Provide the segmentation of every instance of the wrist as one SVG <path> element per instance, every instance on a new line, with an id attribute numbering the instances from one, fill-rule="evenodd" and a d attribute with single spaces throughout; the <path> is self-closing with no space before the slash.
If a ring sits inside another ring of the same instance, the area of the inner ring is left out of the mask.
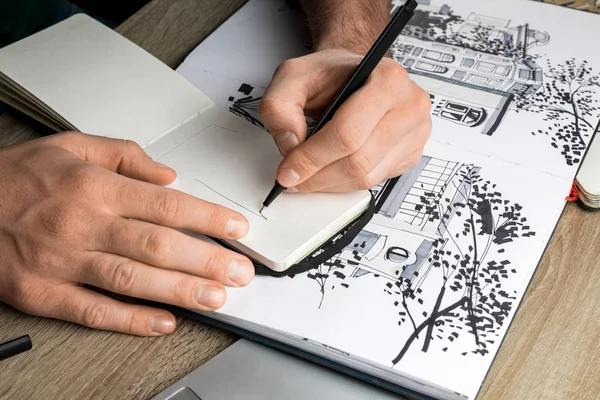
<path id="1" fill-rule="evenodd" d="M 370 6 L 360 1 L 355 1 L 343 8 L 331 9 L 325 14 L 327 17 L 321 19 L 317 25 L 311 30 L 315 46 L 314 50 L 319 51 L 333 49 L 340 49 L 350 51 L 361 55 L 365 55 L 373 45 L 389 21 L 390 13 L 389 6 Z M 389 1 L 385 0 L 385 4 L 389 4 Z"/>

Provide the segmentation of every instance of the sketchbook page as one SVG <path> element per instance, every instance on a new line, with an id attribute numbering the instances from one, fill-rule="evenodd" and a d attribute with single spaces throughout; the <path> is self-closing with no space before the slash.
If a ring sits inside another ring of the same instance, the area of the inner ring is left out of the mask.
<path id="1" fill-rule="evenodd" d="M 286 2 L 269 0 L 259 0 L 249 2 L 232 17 L 221 26 L 188 55 L 178 70 L 183 69 L 217 71 L 223 75 L 235 78 L 241 76 L 256 84 L 265 86 L 269 83 L 276 66 L 285 60 L 298 56 L 298 48 L 304 53 L 308 53 L 311 47 L 309 34 L 302 13 L 287 6 Z M 192 73 L 184 77 L 195 75 Z M 265 70 L 260 68 L 266 66 Z"/>
<path id="2" fill-rule="evenodd" d="M 171 187 L 208 201 L 226 206 L 245 215 L 250 222 L 250 232 L 246 237 L 230 244 L 274 270 L 281 271 L 302 259 L 354 219 L 367 208 L 371 197 L 367 190 L 340 194 L 328 193 L 293 194 L 284 193 L 260 215 L 259 211 L 263 201 L 275 182 L 275 174 L 282 158 L 270 135 L 263 130 L 230 113 L 215 106 L 149 146 L 147 150 L 150 156 L 176 170 L 179 176 Z"/>
<path id="3" fill-rule="evenodd" d="M 120 35 L 89 17 L 79 14 L 21 41 L 0 50 L 0 71 L 80 130 L 87 133 L 134 140 L 143 146 L 179 124 L 210 106 L 212 102 L 198 90 L 157 59 Z"/>
<path id="4" fill-rule="evenodd" d="M 420 4 L 408 26 L 398 38 L 392 49 L 392 57 L 406 68 L 414 81 L 430 93 L 432 102 L 433 140 L 458 146 L 468 150 L 572 179 L 576 172 L 600 117 L 600 53 L 591 49 L 581 38 L 596 29 L 600 16 L 537 2 L 513 0 L 451 1 L 432 0 Z M 213 40 L 221 39 L 210 48 L 210 59 L 202 43 L 195 52 L 194 63 L 184 64 L 177 70 L 202 90 L 206 87 L 211 90 L 213 100 L 227 99 L 230 94 L 222 93 L 220 97 L 213 79 L 215 75 L 231 78 L 255 87 L 266 87 L 277 65 L 276 58 L 300 56 L 306 53 L 299 40 L 279 45 L 275 42 L 267 49 L 244 39 L 241 27 L 228 21 L 215 32 Z M 273 37 L 286 37 L 296 31 L 293 14 L 279 14 L 277 20 L 256 14 L 246 19 L 244 29 L 269 31 Z M 226 66 L 224 61 L 229 54 L 245 54 L 244 59 Z"/>
<path id="5" fill-rule="evenodd" d="M 393 57 L 405 67 L 417 83 L 430 92 L 432 100 L 433 138 L 477 152 L 571 179 L 575 176 L 600 117 L 600 53 L 592 49 L 584 38 L 597 31 L 600 16 L 539 2 L 511 0 L 453 1 L 433 0 L 427 5 L 421 3 L 408 28 L 403 31 L 392 50 Z"/>
<path id="6" fill-rule="evenodd" d="M 258 277 L 245 289 L 228 289 L 228 301 L 218 313 L 219 317 L 257 325 L 273 332 L 282 332 L 322 344 L 354 358 L 365 359 L 397 374 L 411 376 L 471 398 L 475 397 L 500 345 L 565 205 L 564 194 L 571 184 L 568 180 L 430 141 L 425 150 L 424 162 L 398 180 L 390 180 L 377 188 L 377 215 L 347 248 L 329 261 L 305 274 L 279 279 Z M 416 229 L 404 229 L 406 222 Z"/>

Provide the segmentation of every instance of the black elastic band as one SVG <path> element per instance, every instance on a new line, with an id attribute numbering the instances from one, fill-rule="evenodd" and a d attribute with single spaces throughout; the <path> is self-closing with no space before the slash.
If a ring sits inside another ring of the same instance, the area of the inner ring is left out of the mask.
<path id="1" fill-rule="evenodd" d="M 372 218 L 375 213 L 375 197 L 371 192 L 371 199 L 367 210 L 356 219 L 335 235 L 328 241 L 308 256 L 301 261 L 285 270 L 279 272 L 271 269 L 264 265 L 253 260 L 256 275 L 260 275 L 276 277 L 282 277 L 304 273 L 311 269 L 315 268 L 340 253 L 345 247 L 349 245 Z M 220 244 L 234 251 L 238 251 L 230 245 L 223 241 L 219 241 Z"/>

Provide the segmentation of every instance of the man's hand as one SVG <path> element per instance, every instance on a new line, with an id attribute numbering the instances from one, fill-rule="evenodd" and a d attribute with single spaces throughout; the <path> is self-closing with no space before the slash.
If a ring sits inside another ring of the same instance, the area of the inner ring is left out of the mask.
<path id="1" fill-rule="evenodd" d="M 168 184 L 176 178 L 173 170 L 153 161 L 133 142 L 103 138 L 76 133 L 65 133 L 0 150 L 0 300 L 28 313 L 70 321 L 90 327 L 146 336 L 168 334 L 175 329 L 175 318 L 169 312 L 145 306 L 123 303 L 82 286 L 86 284 L 120 294 L 200 310 L 215 310 L 224 304 L 226 297 L 224 285 L 241 286 L 249 283 L 254 275 L 253 266 L 247 258 L 225 249 L 211 245 L 182 233 L 178 229 L 198 232 L 225 239 L 237 239 L 246 235 L 249 228 L 246 218 L 233 211 L 160 186 Z"/>
<path id="2" fill-rule="evenodd" d="M 277 172 L 277 180 L 290 191 L 349 191 L 371 188 L 385 179 L 401 175 L 418 161 L 431 130 L 430 106 L 431 102 L 428 94 L 414 83 L 400 65 L 388 58 L 383 59 L 362 88 L 349 98 L 338 110 L 330 122 L 319 132 L 306 141 L 307 129 L 304 114 L 318 120 L 341 89 L 389 21 L 390 0 L 300 0 L 306 12 L 315 47 L 315 53 L 287 61 L 280 65 L 264 95 L 260 107 L 261 117 L 273 136 L 281 152 L 285 157 Z"/>
<path id="3" fill-rule="evenodd" d="M 285 157 L 277 172 L 277 181 L 290 191 L 349 191 L 371 188 L 386 179 L 400 175 L 418 162 L 431 130 L 430 108 L 431 104 L 428 94 L 412 82 L 402 67 L 391 59 L 383 59 L 365 84 L 340 107 L 331 120 L 323 129 L 306 141 L 307 129 L 304 114 L 318 119 L 342 87 L 363 57 L 348 50 L 329 49 L 321 51 L 299 58 L 286 61 L 277 69 L 260 105 L 261 117 L 272 134 L 281 152 Z"/>

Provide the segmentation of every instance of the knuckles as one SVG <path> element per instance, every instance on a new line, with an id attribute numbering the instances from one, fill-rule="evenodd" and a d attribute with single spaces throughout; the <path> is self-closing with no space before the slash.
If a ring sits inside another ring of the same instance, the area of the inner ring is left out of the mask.
<path id="1" fill-rule="evenodd" d="M 259 113 L 260 117 L 264 120 L 268 119 L 270 117 L 281 115 L 284 111 L 281 100 L 277 98 L 267 94 L 261 99 L 259 106 Z"/>
<path id="2" fill-rule="evenodd" d="M 137 279 L 136 269 L 132 262 L 126 261 L 122 261 L 115 265 L 112 270 L 112 275 L 109 279 L 114 291 L 118 293 L 125 294 L 130 293 L 136 283 Z"/>
<path id="3" fill-rule="evenodd" d="M 148 234 L 145 240 L 143 247 L 146 253 L 152 256 L 158 260 L 165 260 L 171 255 L 173 247 L 171 238 L 167 236 L 160 233 L 160 231 L 155 231 Z"/>
<path id="4" fill-rule="evenodd" d="M 94 302 L 82 307 L 79 311 L 78 320 L 84 325 L 91 328 L 96 329 L 103 328 L 108 318 L 109 312 L 109 308 L 108 304 L 98 302 Z"/>
<path id="5" fill-rule="evenodd" d="M 176 191 L 169 190 L 165 190 L 157 204 L 157 210 L 159 218 L 165 221 L 173 221 L 177 219 L 181 215 L 181 211 L 182 203 L 180 198 Z"/>
<path id="6" fill-rule="evenodd" d="M 82 234 L 83 226 L 83 222 L 80 214 L 71 207 L 60 205 L 56 207 L 48 208 L 40 212 L 37 218 L 39 224 L 36 224 L 47 234 L 57 237 L 65 237 L 70 238 Z"/>
<path id="7" fill-rule="evenodd" d="M 354 179 L 359 179 L 367 177 L 373 170 L 377 166 L 376 162 L 361 152 L 356 152 L 349 157 L 348 168 L 348 176 Z"/>

